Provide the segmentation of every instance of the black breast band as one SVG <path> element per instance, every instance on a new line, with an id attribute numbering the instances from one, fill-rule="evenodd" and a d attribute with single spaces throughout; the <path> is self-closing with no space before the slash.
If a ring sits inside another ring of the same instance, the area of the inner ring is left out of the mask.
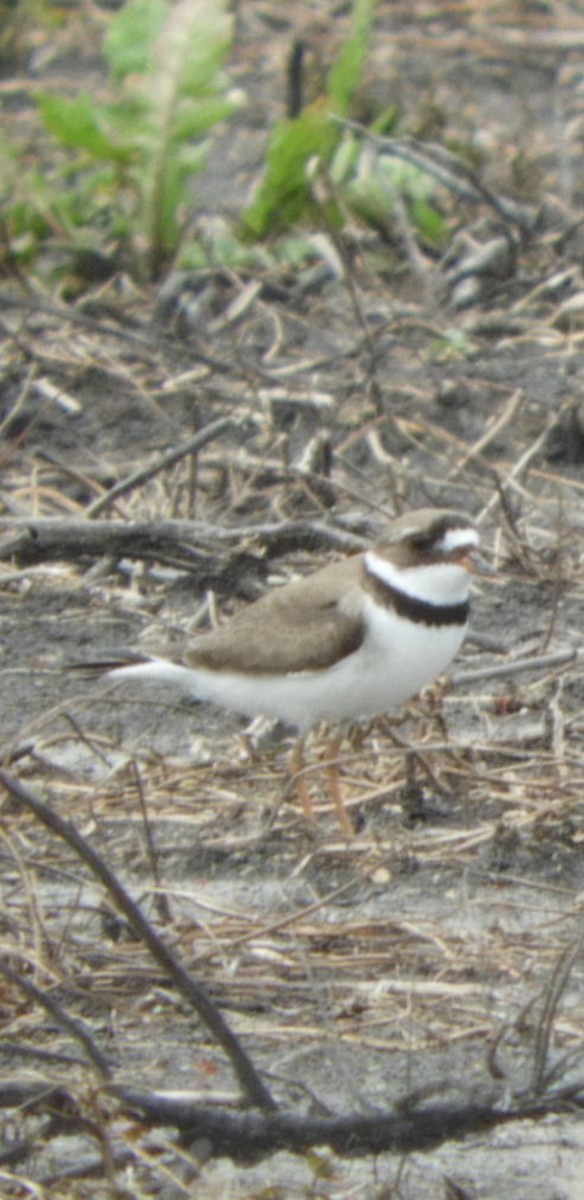
<path id="1" fill-rule="evenodd" d="M 420 624 L 432 627 L 439 627 L 455 625 L 463 626 L 467 623 L 470 610 L 469 600 L 456 604 L 448 605 L 434 604 L 411 596 L 378 577 L 364 565 L 365 585 L 376 602 L 387 608 L 392 608 L 400 616 Z"/>

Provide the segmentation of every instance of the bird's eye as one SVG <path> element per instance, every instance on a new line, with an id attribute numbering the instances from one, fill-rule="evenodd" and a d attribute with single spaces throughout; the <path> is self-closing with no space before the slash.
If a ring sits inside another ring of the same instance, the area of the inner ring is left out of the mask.
<path id="1" fill-rule="evenodd" d="M 413 535 L 410 540 L 410 544 L 415 551 L 423 553 L 427 553 L 436 547 L 436 538 L 434 533 L 425 532 Z"/>

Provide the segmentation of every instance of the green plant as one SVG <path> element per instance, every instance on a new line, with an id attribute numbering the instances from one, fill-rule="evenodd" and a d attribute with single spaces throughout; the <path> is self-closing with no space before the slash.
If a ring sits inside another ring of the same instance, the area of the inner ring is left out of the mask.
<path id="1" fill-rule="evenodd" d="M 212 128 L 235 108 L 223 67 L 232 32 L 227 0 L 128 0 L 111 20 L 102 50 L 110 73 L 104 102 L 84 91 L 72 98 L 46 93 L 37 100 L 44 128 L 61 149 L 50 172 L 20 163 L 14 147 L 0 137 L 0 229 L 5 262 L 28 266 L 46 244 L 53 272 L 57 244 L 67 269 L 83 261 L 114 270 L 121 263 L 140 279 L 158 279 L 172 262 L 186 268 L 225 263 L 234 266 L 281 263 L 291 265 L 316 254 L 305 234 L 315 227 L 342 228 L 350 211 L 377 228 L 387 228 L 399 199 L 399 210 L 426 240 L 435 240 L 442 232 L 442 218 L 433 203 L 434 182 L 419 168 L 373 152 L 358 134 L 344 124 L 361 83 L 378 0 L 353 0 L 350 33 L 327 77 L 323 96 L 293 119 L 277 122 L 270 139 L 262 182 L 237 231 L 223 224 L 219 230 L 193 240 L 184 237 L 193 205 L 192 178 L 203 168 Z M 374 129 L 393 133 L 398 114 L 393 110 L 378 117 Z M 272 233 L 279 238 L 268 247 L 265 238 Z"/>
<path id="2" fill-rule="evenodd" d="M 99 102 L 85 91 L 72 99 L 46 93 L 38 101 L 44 127 L 65 150 L 57 178 L 53 178 L 50 223 L 74 246 L 94 249 L 121 244 L 138 276 L 157 278 L 180 247 L 188 210 L 192 207 L 191 179 L 204 165 L 209 130 L 232 113 L 234 106 L 222 68 L 231 35 L 231 21 L 226 0 L 129 0 L 111 22 L 103 48 L 109 68 L 111 101 Z M 34 205 L 37 188 L 33 187 L 30 201 Z"/>
<path id="3" fill-rule="evenodd" d="M 338 148 L 330 165 L 331 179 L 349 207 L 367 223 L 377 228 L 387 228 L 393 211 L 399 208 L 407 220 L 429 244 L 438 241 L 445 228 L 444 218 L 434 203 L 436 187 L 434 178 L 418 166 L 374 149 L 349 130 Z M 404 220 L 403 215 L 397 225 Z"/>
<path id="4" fill-rule="evenodd" d="M 428 240 L 434 241 L 443 230 L 443 220 L 432 201 L 435 182 L 421 169 L 385 156 L 373 156 L 358 136 L 334 119 L 347 117 L 362 77 L 374 21 L 377 0 L 354 0 L 350 34 L 328 76 L 324 95 L 294 118 L 279 121 L 271 134 L 263 180 L 255 198 L 243 216 L 243 231 L 252 238 L 261 238 L 270 233 L 279 233 L 300 221 L 341 226 L 349 209 L 376 227 L 386 222 L 397 192 L 414 227 Z M 384 133 L 396 123 L 397 115 L 394 109 L 379 115 L 374 128 Z M 314 178 L 319 169 L 328 179 L 330 186 L 322 189 L 319 198 L 315 198 Z"/>
<path id="5" fill-rule="evenodd" d="M 325 94 L 294 118 L 280 120 L 273 129 L 268 149 L 264 176 L 255 198 L 244 215 L 243 224 L 246 234 L 259 238 L 270 232 L 281 230 L 295 223 L 302 217 L 312 218 L 316 210 L 308 170 L 311 160 L 330 163 L 342 134 L 331 120 L 331 115 L 346 116 L 361 79 L 374 18 L 377 0 L 354 0 L 350 34 L 327 78 Z M 336 223 L 341 220 L 334 201 L 329 207 L 328 219 Z"/>
<path id="6" fill-rule="evenodd" d="M 18 274 L 35 262 L 42 244 L 61 232 L 61 224 L 54 214 L 55 187 L 46 174 L 31 163 L 29 155 L 21 153 L 0 129 L 0 265 L 5 272 Z"/>
<path id="7" fill-rule="evenodd" d="M 477 353 L 477 348 L 471 337 L 463 330 L 455 327 L 449 327 L 444 330 L 441 337 L 436 339 L 429 343 L 425 355 L 428 361 L 442 363 L 459 361 L 466 358 L 471 358 Z"/>

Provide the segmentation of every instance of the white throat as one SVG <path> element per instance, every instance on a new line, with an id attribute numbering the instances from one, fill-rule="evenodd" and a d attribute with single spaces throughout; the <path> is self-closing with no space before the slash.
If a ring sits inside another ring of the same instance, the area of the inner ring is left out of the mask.
<path id="1" fill-rule="evenodd" d="M 412 598 L 438 606 L 464 603 L 468 600 L 470 583 L 467 568 L 455 562 L 448 561 L 404 568 L 398 568 L 388 560 L 370 550 L 365 553 L 365 561 L 367 569 L 384 583 Z"/>

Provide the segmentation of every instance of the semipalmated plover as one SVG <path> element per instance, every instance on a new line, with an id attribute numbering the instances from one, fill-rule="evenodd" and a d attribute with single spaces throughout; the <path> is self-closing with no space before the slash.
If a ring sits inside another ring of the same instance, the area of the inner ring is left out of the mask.
<path id="1" fill-rule="evenodd" d="M 200 701 L 211 702 L 250 717 L 267 716 L 295 726 L 301 736 L 320 721 L 349 721 L 392 711 L 447 668 L 463 641 L 469 617 L 469 573 L 479 539 L 473 523 L 467 516 L 446 510 L 423 509 L 408 513 L 393 521 L 385 538 L 365 551 L 323 567 L 308 576 L 272 590 L 237 614 L 223 626 L 196 635 L 177 661 L 159 657 L 110 667 L 110 679 L 154 682 L 178 688 Z M 338 795 L 334 798 L 344 827 L 348 830 L 348 817 Z"/>

